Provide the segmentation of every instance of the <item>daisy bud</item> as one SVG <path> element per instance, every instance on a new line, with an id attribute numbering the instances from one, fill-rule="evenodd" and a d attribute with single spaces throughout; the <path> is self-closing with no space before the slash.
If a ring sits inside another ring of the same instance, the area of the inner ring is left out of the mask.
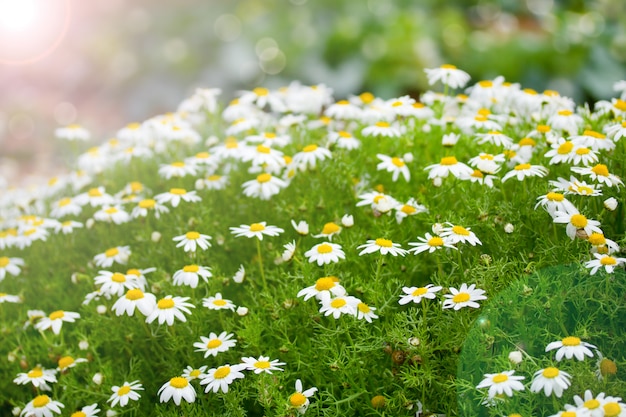
<path id="1" fill-rule="evenodd" d="M 354 219 L 352 215 L 349 215 L 347 214 L 343 216 L 341 220 L 342 225 L 347 228 L 352 227 L 354 224 Z"/>
<path id="2" fill-rule="evenodd" d="M 156 243 L 160 241 L 162 236 L 160 232 L 156 231 L 153 231 L 151 235 L 151 238 L 152 242 Z"/>
<path id="3" fill-rule="evenodd" d="M 507 223 L 504 227 L 504 231 L 509 234 L 514 232 L 515 227 L 511 223 Z"/>
<path id="4" fill-rule="evenodd" d="M 522 358 L 522 353 L 519 351 L 511 351 L 508 356 L 509 361 L 513 364 L 518 364 L 522 362 L 523 356 Z"/>
<path id="5" fill-rule="evenodd" d="M 439 188 L 437 187 L 441 187 L 442 183 L 442 178 L 440 177 L 436 177 L 434 178 L 433 179 L 433 186 Z"/>
<path id="6" fill-rule="evenodd" d="M 247 307 L 239 306 L 236 310 L 236 312 L 238 315 L 243 317 L 244 316 L 248 314 L 249 310 Z"/>
<path id="7" fill-rule="evenodd" d="M 102 305 L 98 305 L 96 309 L 97 313 L 101 315 L 105 314 L 107 312 L 107 308 L 106 306 L 101 304 Z"/>
<path id="8" fill-rule="evenodd" d="M 613 211 L 617 208 L 618 202 L 614 197 L 613 197 L 606 199 L 604 202 L 604 206 L 607 210 L 612 211 Z"/>
<path id="9" fill-rule="evenodd" d="M 80 350 L 87 350 L 89 347 L 89 342 L 86 340 L 81 340 L 78 345 Z"/>
<path id="10" fill-rule="evenodd" d="M 103 381 L 103 375 L 99 372 L 98 372 L 93 375 L 92 380 L 96 385 L 101 385 Z"/>
<path id="11" fill-rule="evenodd" d="M 95 220 L 92 218 L 91 218 L 86 221 L 85 225 L 87 229 L 91 229 L 94 225 L 95 224 Z"/>
<path id="12" fill-rule="evenodd" d="M 110 409 L 105 413 L 106 417 L 115 417 L 117 414 L 117 412 L 111 409 Z"/>
<path id="13" fill-rule="evenodd" d="M 442 145 L 445 146 L 455 146 L 458 141 L 460 137 L 461 136 L 454 133 L 448 133 L 450 134 L 445 134 L 442 138 Z"/>
<path id="14" fill-rule="evenodd" d="M 410 337 L 408 340 L 408 342 L 410 345 L 415 347 L 420 345 L 420 339 L 416 337 Z"/>
<path id="15" fill-rule="evenodd" d="M 78 282 L 78 273 L 72 273 L 71 276 L 71 280 L 72 284 L 77 284 Z"/>
<path id="16" fill-rule="evenodd" d="M 13 352 L 9 352 L 7 356 L 7 361 L 11 363 L 16 361 L 17 359 L 17 355 Z"/>
<path id="17" fill-rule="evenodd" d="M 198 190 L 203 190 L 205 188 L 205 184 L 203 180 L 201 179 L 197 179 L 195 182 L 195 189 Z"/>
<path id="18" fill-rule="evenodd" d="M 422 127 L 422 131 L 425 133 L 430 133 L 432 129 L 431 125 L 429 124 L 424 124 Z"/>
<path id="19" fill-rule="evenodd" d="M 245 278 L 245 270 L 243 265 L 240 265 L 239 269 L 238 270 L 233 277 L 233 280 L 234 282 L 239 284 L 243 282 Z"/>
<path id="20" fill-rule="evenodd" d="M 12 412 L 13 416 L 17 416 L 21 414 L 21 408 L 19 407 L 14 407 L 12 410 Z"/>
<path id="21" fill-rule="evenodd" d="M 374 396 L 371 400 L 371 403 L 374 408 L 383 408 L 385 405 L 386 401 L 385 397 L 381 395 L 376 395 L 378 396 Z"/>
<path id="22" fill-rule="evenodd" d="M 413 154 L 411 153 L 405 153 L 402 158 L 403 159 L 405 163 L 409 163 L 413 162 L 414 158 Z"/>

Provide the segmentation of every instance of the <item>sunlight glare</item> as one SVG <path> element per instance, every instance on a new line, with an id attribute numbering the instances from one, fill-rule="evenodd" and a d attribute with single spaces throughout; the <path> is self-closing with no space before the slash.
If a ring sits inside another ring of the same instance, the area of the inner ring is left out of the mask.
<path id="1" fill-rule="evenodd" d="M 35 28 L 41 16 L 40 11 L 41 9 L 37 7 L 37 0 L 0 0 L 0 30 L 11 32 L 26 32 Z"/>

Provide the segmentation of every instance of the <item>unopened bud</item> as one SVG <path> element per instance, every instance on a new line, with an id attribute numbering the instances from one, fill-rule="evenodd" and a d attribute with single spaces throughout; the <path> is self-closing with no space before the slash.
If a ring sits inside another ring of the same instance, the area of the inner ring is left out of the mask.
<path id="1" fill-rule="evenodd" d="M 245 316 L 248 314 L 249 310 L 248 308 L 243 306 L 240 306 L 236 309 L 236 313 L 240 316 Z"/>
<path id="2" fill-rule="evenodd" d="M 515 350 L 517 351 L 511 351 L 508 356 L 509 361 L 513 364 L 517 364 L 521 363 L 523 358 L 522 353 L 522 352 Z"/>

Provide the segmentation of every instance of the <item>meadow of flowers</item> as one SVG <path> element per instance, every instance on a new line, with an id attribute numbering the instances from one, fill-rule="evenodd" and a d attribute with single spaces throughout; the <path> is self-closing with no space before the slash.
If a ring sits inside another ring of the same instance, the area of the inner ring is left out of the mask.
<path id="1" fill-rule="evenodd" d="M 450 64 L 426 71 L 430 84 L 442 92 L 427 91 L 417 100 L 407 96 L 385 99 L 366 93 L 336 100 L 327 86 L 292 84 L 280 89 L 243 91 L 225 106 L 218 89 L 200 89 L 173 112 L 123 127 L 101 145 L 84 151 L 92 134 L 77 124 L 54 132 L 76 156 L 71 172 L 28 187 L 4 186 L 0 195 L 0 373 L 0 414 L 26 416 L 294 416 L 298 415 L 355 416 L 502 416 L 625 417 L 626 288 L 623 186 L 626 134 L 626 81 L 615 83 L 616 98 L 582 106 L 554 91 L 537 92 L 499 78 L 467 86 L 470 76 Z"/>

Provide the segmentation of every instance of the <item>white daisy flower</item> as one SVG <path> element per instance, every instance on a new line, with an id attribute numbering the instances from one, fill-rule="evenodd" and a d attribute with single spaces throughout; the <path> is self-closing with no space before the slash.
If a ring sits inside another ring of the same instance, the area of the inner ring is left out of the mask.
<path id="1" fill-rule="evenodd" d="M 131 253 L 129 246 L 116 246 L 118 247 L 109 248 L 104 252 L 96 255 L 93 259 L 96 266 L 100 267 L 107 268 L 113 265 L 114 263 L 125 264 L 127 263 Z"/>
<path id="2" fill-rule="evenodd" d="M 346 314 L 356 316 L 357 312 L 357 306 L 360 300 L 352 296 L 345 295 L 332 298 L 329 292 L 322 292 L 319 297 L 321 306 L 319 312 L 324 314 L 326 316 L 332 315 L 337 320 L 342 314 Z"/>
<path id="3" fill-rule="evenodd" d="M 57 371 L 58 371 L 62 373 L 66 371 L 71 368 L 75 367 L 77 363 L 85 363 L 89 361 L 85 358 L 77 358 L 75 359 L 71 356 L 64 356 L 59 359 L 57 363 L 58 363 Z"/>
<path id="4" fill-rule="evenodd" d="M 457 249 L 448 239 L 437 235 L 432 235 L 426 232 L 425 237 L 417 237 L 419 242 L 409 242 L 408 245 L 413 247 L 408 250 L 409 253 L 413 253 L 415 255 L 427 251 L 430 253 L 445 248 Z"/>
<path id="5" fill-rule="evenodd" d="M 201 266 L 193 264 L 191 265 L 186 265 L 181 269 L 176 271 L 173 276 L 173 284 L 178 286 L 185 285 L 195 288 L 198 286 L 199 278 L 201 278 L 206 282 L 208 282 L 208 278 L 213 277 L 209 267 Z"/>
<path id="6" fill-rule="evenodd" d="M 544 157 L 551 158 L 548 164 L 552 165 L 562 163 L 568 163 L 572 159 L 574 152 L 574 143 L 563 138 L 559 138 L 556 142 L 551 145 L 552 149 L 544 154 Z"/>
<path id="7" fill-rule="evenodd" d="M 366 127 L 362 129 L 361 133 L 363 136 L 382 137 L 396 138 L 402 136 L 399 128 L 385 121 L 380 121 L 372 125 Z"/>
<path id="8" fill-rule="evenodd" d="M 112 309 L 118 317 L 125 313 L 130 316 L 133 316 L 136 307 L 144 316 L 148 316 L 155 310 L 157 303 L 156 298 L 153 294 L 144 292 L 140 289 L 136 288 L 127 291 L 125 295 L 119 298 L 112 307 Z"/>
<path id="9" fill-rule="evenodd" d="M 302 236 L 305 236 L 309 234 L 309 226 L 307 222 L 305 221 L 299 221 L 297 224 L 294 220 L 290 220 L 293 227 L 298 234 Z"/>
<path id="10" fill-rule="evenodd" d="M 568 336 L 559 341 L 552 342 L 548 344 L 545 351 L 548 352 L 557 348 L 556 357 L 556 361 L 561 361 L 563 358 L 570 359 L 574 357 L 580 361 L 584 360 L 586 356 L 593 357 L 593 353 L 590 348 L 596 349 L 596 346 L 580 340 L 580 338 L 573 336 Z"/>
<path id="11" fill-rule="evenodd" d="M 490 188 L 493 188 L 494 185 L 493 182 L 497 177 L 493 175 L 488 174 L 479 170 L 480 169 L 475 169 L 472 174 L 468 177 L 462 177 L 461 180 L 468 180 L 473 183 L 478 183 L 481 185 L 485 185 Z"/>
<path id="12" fill-rule="evenodd" d="M 560 398 L 565 390 L 571 385 L 571 375 L 554 367 L 550 367 L 537 371 L 534 375 L 530 390 L 532 393 L 537 393 L 543 390 L 545 396 L 550 396 L 553 392 L 556 397 Z"/>
<path id="13" fill-rule="evenodd" d="M 179 205 L 181 201 L 194 203 L 203 200 L 197 195 L 196 191 L 188 191 L 182 188 L 171 188 L 168 192 L 157 194 L 154 198 L 159 204 L 163 204 L 168 203 L 175 208 Z"/>
<path id="14" fill-rule="evenodd" d="M 203 306 L 208 308 L 211 310 L 217 310 L 228 309 L 234 311 L 236 307 L 231 300 L 223 299 L 221 293 L 217 292 L 214 297 L 213 295 L 203 299 Z"/>
<path id="15" fill-rule="evenodd" d="M 291 394 L 288 401 L 291 407 L 293 407 L 301 414 L 305 413 L 310 403 L 309 398 L 313 396 L 317 392 L 317 388 L 313 387 L 303 391 L 302 381 L 298 378 L 295 383 L 295 393 Z"/>
<path id="16" fill-rule="evenodd" d="M 195 352 L 204 352 L 204 358 L 211 356 L 217 356 L 218 353 L 227 351 L 236 345 L 236 341 L 233 333 L 228 333 L 224 331 L 218 335 L 212 332 L 210 333 L 208 337 L 200 336 L 201 342 L 197 342 L 192 345 L 196 348 Z"/>
<path id="17" fill-rule="evenodd" d="M 16 384 L 21 385 L 25 385 L 29 383 L 32 383 L 34 387 L 40 389 L 44 391 L 51 391 L 51 387 L 47 383 L 56 383 L 57 381 L 56 375 L 57 371 L 54 369 L 46 369 L 38 365 L 26 373 L 18 373 L 16 378 L 12 381 Z"/>
<path id="18" fill-rule="evenodd" d="M 98 407 L 98 403 L 95 403 L 90 405 L 82 407 L 80 410 L 72 414 L 71 417 L 98 417 L 98 413 L 101 411 Z"/>
<path id="19" fill-rule="evenodd" d="M 55 226 L 55 233 L 59 233 L 61 232 L 64 234 L 68 234 L 73 233 L 74 229 L 77 228 L 82 228 L 83 224 L 79 222 L 70 220 L 66 221 L 60 222 Z"/>
<path id="20" fill-rule="evenodd" d="M 575 208 L 574 210 L 563 212 L 559 211 L 555 212 L 553 220 L 554 223 L 567 223 L 566 230 L 566 234 L 570 239 L 574 240 L 576 236 L 577 230 L 582 229 L 589 237 L 593 232 L 600 233 L 603 231 L 599 228 L 600 222 L 588 218 L 578 212 Z"/>
<path id="21" fill-rule="evenodd" d="M 368 323 L 372 323 L 372 319 L 376 319 L 379 317 L 373 312 L 377 309 L 363 302 L 359 301 L 356 307 L 356 316 L 358 320 L 365 319 Z"/>
<path id="22" fill-rule="evenodd" d="M 241 225 L 238 227 L 229 227 L 230 231 L 237 237 L 242 237 L 242 236 L 250 238 L 256 237 L 257 239 L 262 240 L 264 235 L 271 236 L 277 236 L 285 231 L 283 229 L 275 226 L 267 226 L 267 222 L 261 222 L 257 223 L 254 223 L 250 225 Z"/>
<path id="23" fill-rule="evenodd" d="M 169 164 L 161 164 L 158 170 L 159 175 L 168 180 L 174 177 L 184 177 L 188 175 L 192 176 L 196 176 L 197 174 L 196 166 L 192 164 L 187 164 L 181 161 L 177 161 Z"/>
<path id="24" fill-rule="evenodd" d="M 187 366 L 182 373 L 181 376 L 187 378 L 189 381 L 197 379 L 203 374 L 205 373 L 208 367 L 209 366 L 203 365 L 198 368 L 194 368 L 190 366 Z"/>
<path id="25" fill-rule="evenodd" d="M 187 378 L 180 376 L 169 379 L 169 381 L 162 385 L 157 394 L 161 403 L 166 402 L 172 399 L 176 405 L 180 405 L 182 398 L 189 403 L 193 403 L 196 398 L 196 394 L 195 390 Z"/>
<path id="26" fill-rule="evenodd" d="M 610 151 L 614 149 L 616 145 L 611 139 L 607 139 L 606 135 L 600 133 L 592 130 L 585 130 L 582 135 L 579 135 L 570 137 L 570 140 L 578 146 L 589 148 L 594 152 L 605 151 Z"/>
<path id="27" fill-rule="evenodd" d="M 596 259 L 589 261 L 585 263 L 585 267 L 591 269 L 590 274 L 593 275 L 601 268 L 604 268 L 606 273 L 613 273 L 615 268 L 625 264 L 626 262 L 626 258 L 616 257 L 606 254 L 594 253 L 593 255 Z"/>
<path id="28" fill-rule="evenodd" d="M 440 286 L 436 286 L 433 284 L 428 284 L 423 287 L 403 287 L 402 290 L 405 295 L 400 295 L 399 305 L 403 305 L 407 304 L 411 302 L 416 303 L 420 303 L 424 298 L 429 299 L 436 299 L 436 293 L 440 291 L 443 288 Z"/>
<path id="29" fill-rule="evenodd" d="M 329 242 L 324 242 L 314 246 L 308 251 L 304 254 L 308 259 L 309 263 L 317 262 L 318 265 L 321 266 L 326 264 L 339 262 L 340 259 L 345 259 L 345 254 L 342 249 L 341 245 Z"/>
<path id="30" fill-rule="evenodd" d="M 67 141 L 72 142 L 76 141 L 79 142 L 84 142 L 88 141 L 91 137 L 90 133 L 87 129 L 80 125 L 76 124 L 72 124 L 67 126 L 55 129 L 55 137 L 58 139 Z"/>
<path id="31" fill-rule="evenodd" d="M 377 165 L 377 170 L 384 170 L 388 172 L 392 173 L 392 181 L 396 182 L 400 174 L 401 174 L 407 182 L 410 181 L 410 172 L 405 162 L 402 158 L 396 157 L 392 157 L 382 154 L 377 154 L 377 158 L 383 161 Z"/>
<path id="32" fill-rule="evenodd" d="M 0 304 L 5 303 L 21 303 L 22 299 L 18 296 L 0 292 Z"/>
<path id="33" fill-rule="evenodd" d="M 392 242 L 391 240 L 382 238 L 378 238 L 374 240 L 367 240 L 367 243 L 364 244 L 357 247 L 357 249 L 363 249 L 359 252 L 359 256 L 372 253 L 379 252 L 383 255 L 390 254 L 394 256 L 404 256 L 407 252 L 406 250 L 402 249 L 400 244 Z"/>
<path id="34" fill-rule="evenodd" d="M 321 147 L 315 144 L 311 144 L 304 147 L 301 152 L 296 153 L 293 157 L 293 163 L 295 167 L 301 171 L 304 171 L 308 169 L 313 170 L 316 168 L 317 162 L 332 158 L 332 154 L 327 148 Z"/>
<path id="35" fill-rule="evenodd" d="M 571 167 L 572 171 L 583 175 L 590 176 L 593 180 L 610 187 L 614 186 L 619 189 L 619 186 L 625 185 L 624 184 L 621 179 L 617 176 L 609 172 L 608 167 L 603 164 L 598 164 L 592 167 Z"/>
<path id="36" fill-rule="evenodd" d="M 509 397 L 513 397 L 513 391 L 524 391 L 524 385 L 520 382 L 525 377 L 513 375 L 515 371 L 511 370 L 495 374 L 485 374 L 485 378 L 477 385 L 477 389 L 485 388 L 489 387 L 488 394 L 489 399 L 493 398 L 497 395 L 506 395 Z"/>
<path id="37" fill-rule="evenodd" d="M 562 193 L 552 192 L 548 192 L 547 194 L 537 197 L 538 202 L 535 206 L 535 209 L 540 206 L 544 208 L 553 218 L 556 212 L 570 212 L 576 210 L 575 206 L 565 198 L 565 197 Z"/>
<path id="38" fill-rule="evenodd" d="M 244 196 L 245 195 L 249 197 L 258 198 L 262 200 L 269 200 L 274 195 L 278 194 L 282 189 L 287 187 L 288 183 L 279 178 L 268 173 L 262 173 L 253 180 L 247 181 L 242 184 Z"/>
<path id="39" fill-rule="evenodd" d="M 579 130 L 580 126 L 584 124 L 583 118 L 579 115 L 574 113 L 568 109 L 560 110 L 548 118 L 547 124 L 551 126 L 552 129 L 565 131 L 571 135 L 575 135 Z"/>
<path id="40" fill-rule="evenodd" d="M 454 310 L 458 310 L 464 307 L 480 308 L 480 305 L 476 302 L 478 301 L 487 299 L 484 290 L 475 288 L 475 283 L 468 286 L 464 282 L 458 290 L 452 287 L 449 288 L 451 294 L 444 294 L 445 299 L 442 306 L 444 309 L 449 308 L 453 308 Z"/>
<path id="41" fill-rule="evenodd" d="M 582 398 L 576 394 L 574 397 L 574 403 L 576 404 L 578 412 L 588 417 L 609 417 L 605 415 L 605 411 L 603 407 L 606 401 L 605 397 L 605 393 L 600 393 L 595 397 L 590 390 L 586 390 Z"/>
<path id="42" fill-rule="evenodd" d="M 522 181 L 527 177 L 544 177 L 549 172 L 546 168 L 540 165 L 532 165 L 528 163 L 523 163 L 515 166 L 513 170 L 504 175 L 501 182 L 504 182 L 511 178 L 516 177 L 518 181 Z"/>
<path id="43" fill-rule="evenodd" d="M 246 147 L 243 153 L 241 160 L 244 162 L 251 162 L 253 167 L 267 167 L 269 171 L 278 171 L 286 165 L 283 152 L 262 144 L 255 147 Z"/>
<path id="44" fill-rule="evenodd" d="M 53 400 L 47 395 L 43 394 L 36 397 L 31 401 L 25 405 L 25 407 L 21 410 L 20 417 L 52 417 L 53 413 L 57 414 L 61 414 L 61 408 L 65 408 L 63 404 L 57 401 Z"/>
<path id="45" fill-rule="evenodd" d="M 622 137 L 626 137 L 626 121 L 610 125 L 606 125 L 604 129 L 606 133 L 614 142 L 618 142 Z"/>
<path id="46" fill-rule="evenodd" d="M 312 236 L 315 238 L 327 238 L 327 239 L 332 241 L 332 237 L 340 233 L 342 229 L 341 226 L 340 226 L 333 222 L 329 222 L 324 225 L 320 234 L 314 235 Z"/>
<path id="47" fill-rule="evenodd" d="M 80 214 L 82 210 L 82 206 L 77 203 L 74 198 L 69 197 L 65 197 L 53 203 L 52 209 L 49 215 L 54 218 L 61 218 L 68 215 L 76 216 Z"/>
<path id="48" fill-rule="evenodd" d="M 293 257 L 295 253 L 296 249 L 296 244 L 295 240 L 283 245 L 284 250 L 282 254 L 280 260 L 281 258 L 282 262 L 286 262 L 290 261 Z"/>
<path id="49" fill-rule="evenodd" d="M 455 156 L 450 156 L 441 158 L 440 163 L 427 166 L 427 167 L 423 169 L 429 171 L 428 177 L 429 179 L 440 178 L 446 178 L 450 173 L 457 178 L 463 178 L 469 176 L 473 173 L 473 169 L 463 163 L 458 161 Z"/>
<path id="50" fill-rule="evenodd" d="M 470 79 L 470 75 L 464 71 L 460 70 L 456 66 L 448 64 L 443 64 L 439 68 L 425 69 L 424 70 L 427 76 L 428 82 L 431 86 L 435 84 L 439 81 L 453 89 L 462 88 L 465 86 Z"/>
<path id="51" fill-rule="evenodd" d="M 501 146 L 505 148 L 510 148 L 513 144 L 513 139 L 499 131 L 493 130 L 486 133 L 476 133 L 476 143 L 481 145 L 486 144 L 492 144 L 496 146 Z"/>
<path id="52" fill-rule="evenodd" d="M 121 296 L 129 289 L 138 288 L 138 283 L 131 275 L 130 277 L 122 273 L 99 270 L 99 275 L 94 278 L 94 283 L 101 286 L 99 291 L 110 295 Z"/>
<path id="53" fill-rule="evenodd" d="M 577 165 L 581 164 L 587 166 L 598 161 L 599 158 L 596 152 L 586 147 L 576 146 L 574 150 L 570 161 L 573 165 Z"/>
<path id="54" fill-rule="evenodd" d="M 212 174 L 205 177 L 205 178 L 197 180 L 196 185 L 196 189 L 201 189 L 202 186 L 208 190 L 221 190 L 225 188 L 228 184 L 228 176 Z M 200 187 L 199 184 L 203 184 Z"/>
<path id="55" fill-rule="evenodd" d="M 473 246 L 482 245 L 481 241 L 477 238 L 474 232 L 472 232 L 470 228 L 466 228 L 462 226 L 456 225 L 451 224 L 453 223 L 446 222 L 447 227 L 443 228 L 440 233 L 440 236 L 446 239 L 447 243 L 453 244 L 462 243 L 468 243 Z"/>
<path id="56" fill-rule="evenodd" d="M 359 107 L 352 103 L 347 100 L 340 100 L 335 103 L 331 104 L 324 112 L 326 116 L 336 120 L 358 120 L 361 116 L 362 111 Z"/>
<path id="57" fill-rule="evenodd" d="M 315 285 L 308 287 L 303 289 L 298 292 L 297 297 L 304 296 L 304 302 L 313 297 L 320 299 L 322 293 L 326 292 L 331 294 L 336 297 L 346 295 L 347 293 L 344 287 L 339 284 L 339 278 L 332 276 L 318 278 Z"/>
<path id="58" fill-rule="evenodd" d="M 99 207 L 105 205 L 111 205 L 115 204 L 115 200 L 113 196 L 110 195 L 105 192 L 105 187 L 101 186 L 92 188 L 86 192 L 78 195 L 72 200 L 77 204 L 81 206 L 84 206 L 89 203 L 91 207 Z"/>
<path id="59" fill-rule="evenodd" d="M 272 371 L 284 371 L 279 367 L 287 364 L 278 360 L 278 359 L 269 361 L 269 357 L 259 356 L 259 359 L 252 357 L 242 357 L 242 365 L 246 366 L 243 369 L 250 371 L 254 371 L 255 374 L 259 374 L 263 373 L 272 374 Z"/>
<path id="60" fill-rule="evenodd" d="M 7 273 L 14 276 L 18 276 L 22 270 L 19 268 L 24 266 L 24 261 L 22 258 L 1 256 L 0 259 L 0 282 L 5 278 Z"/>
<path id="61" fill-rule="evenodd" d="M 168 295 L 158 301 L 153 311 L 146 318 L 146 323 L 151 323 L 156 319 L 158 319 L 158 323 L 161 324 L 165 323 L 169 326 L 173 326 L 175 318 L 185 323 L 186 321 L 185 314 L 191 314 L 190 308 L 196 308 L 193 304 L 187 302 L 191 297 L 181 297 Z"/>
<path id="62" fill-rule="evenodd" d="M 122 407 L 126 406 L 130 400 L 137 401 L 142 396 L 135 391 L 144 390 L 140 381 L 136 380 L 132 382 L 124 382 L 122 386 L 114 386 L 110 389 L 114 392 L 106 402 L 111 402 L 111 407 L 115 407 L 118 403 Z"/>
<path id="63" fill-rule="evenodd" d="M 230 384 L 236 379 L 244 378 L 246 376 L 241 372 L 246 366 L 241 364 L 233 365 L 226 364 L 217 368 L 211 368 L 203 377 L 200 382 L 201 385 L 206 385 L 205 393 L 212 391 L 216 393 L 221 390 L 222 392 L 227 393 Z"/>
<path id="64" fill-rule="evenodd" d="M 54 334 L 59 334 L 63 324 L 63 322 L 73 322 L 80 317 L 80 313 L 58 310 L 53 312 L 49 316 L 41 318 L 35 325 L 35 328 L 40 331 L 44 331 L 51 328 Z"/>
<path id="65" fill-rule="evenodd" d="M 606 253 L 611 254 L 620 251 L 619 245 L 613 240 L 607 238 L 601 233 L 595 232 L 588 236 L 588 242 L 593 246 L 592 253 Z"/>
<path id="66" fill-rule="evenodd" d="M 337 132 L 330 132 L 328 135 L 328 143 L 333 144 L 338 148 L 342 149 L 351 150 L 358 149 L 361 145 L 361 141 L 353 136 L 352 134 L 346 131 L 341 130 Z"/>
<path id="67" fill-rule="evenodd" d="M 208 235 L 202 234 L 195 231 L 190 231 L 183 235 L 175 236 L 172 240 L 179 243 L 175 247 L 183 247 L 184 252 L 195 252 L 198 246 L 203 250 L 207 249 L 212 246 L 209 241 L 212 237 Z"/>

